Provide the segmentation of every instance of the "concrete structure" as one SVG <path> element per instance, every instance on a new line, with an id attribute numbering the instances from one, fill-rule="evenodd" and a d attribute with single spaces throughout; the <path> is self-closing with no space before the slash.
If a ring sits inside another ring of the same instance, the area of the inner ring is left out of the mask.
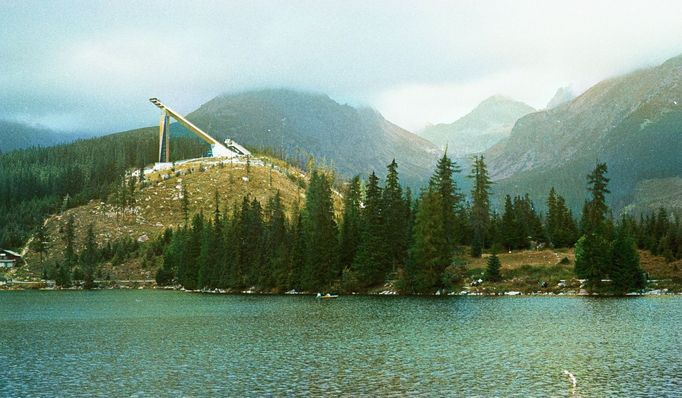
<path id="1" fill-rule="evenodd" d="M 8 250 L 2 249 L 0 252 L 0 268 L 11 268 L 16 266 L 17 262 L 22 261 L 22 256 L 15 252 Z"/>
<path id="2" fill-rule="evenodd" d="M 226 140 L 225 144 L 220 142 L 199 128 L 189 121 L 183 116 L 174 111 L 159 101 L 158 98 L 150 98 L 150 102 L 162 110 L 159 134 L 159 164 L 168 164 L 170 161 L 170 118 L 175 119 L 189 130 L 211 145 L 212 157 L 221 157 L 232 158 L 240 156 L 250 156 L 250 152 L 240 145 L 230 140 Z"/>

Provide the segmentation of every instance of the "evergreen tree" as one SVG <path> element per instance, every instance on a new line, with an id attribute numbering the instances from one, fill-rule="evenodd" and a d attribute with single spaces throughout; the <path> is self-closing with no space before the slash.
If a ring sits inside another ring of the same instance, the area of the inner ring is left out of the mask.
<path id="1" fill-rule="evenodd" d="M 361 239 L 360 235 L 361 233 L 361 184 L 359 176 L 355 176 L 351 180 L 344 196 L 344 210 L 342 222 L 340 230 L 340 250 L 339 259 L 341 268 L 344 269 L 350 268 L 356 255 Z"/>
<path id="2" fill-rule="evenodd" d="M 490 220 L 490 187 L 492 183 L 488 175 L 483 156 L 475 156 L 472 170 L 469 177 L 473 180 L 473 186 L 471 194 L 472 198 L 472 205 L 470 221 L 473 233 L 472 252 L 472 257 L 480 257 L 482 249 L 486 246 L 486 234 L 487 236 Z"/>
<path id="3" fill-rule="evenodd" d="M 266 209 L 267 219 L 265 230 L 266 239 L 265 250 L 265 260 L 267 263 L 264 271 L 260 276 L 259 286 L 270 287 L 287 288 L 288 276 L 289 252 L 288 248 L 289 240 L 289 229 L 279 191 L 269 199 Z"/>
<path id="4" fill-rule="evenodd" d="M 462 195 L 458 190 L 454 178 L 454 174 L 461 171 L 458 165 L 448 157 L 446 151 L 443 156 L 437 163 L 435 171 L 429 182 L 429 191 L 436 192 L 440 195 L 441 211 L 445 237 L 448 249 L 452 251 L 454 245 L 464 242 L 465 229 L 463 217 L 461 217 L 462 207 Z"/>
<path id="5" fill-rule="evenodd" d="M 45 224 L 40 224 L 36 231 L 36 233 L 33 238 L 31 242 L 31 250 L 39 254 L 40 258 L 40 262 L 42 265 L 43 261 L 44 255 L 47 254 L 49 246 L 49 237 L 46 230 Z"/>
<path id="6" fill-rule="evenodd" d="M 640 258 L 635 243 L 627 226 L 622 223 L 617 230 L 616 238 L 611 246 L 611 259 L 610 275 L 612 282 L 612 288 L 615 294 L 623 294 L 636 289 L 643 289 L 645 285 L 644 273 L 640 266 Z"/>
<path id="7" fill-rule="evenodd" d="M 361 228 L 361 238 L 359 248 L 353 264 L 353 269 L 359 273 L 361 282 L 363 286 L 368 286 L 382 282 L 385 275 L 391 264 L 390 262 L 387 243 L 384 239 L 384 232 L 385 230 L 382 204 L 382 190 L 379 184 L 379 179 L 373 171 L 368 178 L 367 186 L 365 195 L 364 206 L 361 212 L 362 217 Z"/>
<path id="8" fill-rule="evenodd" d="M 604 234 L 606 225 L 605 224 L 608 211 L 608 207 L 606 203 L 606 194 L 611 192 L 606 188 L 609 180 L 606 176 L 608 166 L 604 163 L 598 163 L 593 171 L 587 176 L 589 187 L 588 189 L 591 195 L 591 200 L 584 205 L 581 223 L 582 233 L 586 235 L 593 234 Z"/>
<path id="9" fill-rule="evenodd" d="M 440 285 L 442 281 L 442 274 L 444 270 L 450 263 L 450 247 L 446 238 L 444 221 L 442 217 L 443 212 L 442 197 L 437 191 L 424 190 L 420 197 L 415 219 L 413 244 L 410 250 L 410 261 L 407 272 L 408 283 L 415 292 L 425 292 Z"/>
<path id="10" fill-rule="evenodd" d="M 296 204 L 293 211 L 293 229 L 291 235 L 293 241 L 292 244 L 292 251 L 289 263 L 289 271 L 287 287 L 300 291 L 303 289 L 303 273 L 306 255 L 306 247 L 305 232 L 303 224 L 303 216 Z"/>
<path id="11" fill-rule="evenodd" d="M 589 280 L 590 288 L 598 288 L 601 284 L 601 280 L 607 277 L 610 267 L 610 257 L 608 229 L 606 219 L 608 208 L 605 197 L 609 192 L 607 188 L 608 178 L 604 177 L 608 169 L 605 163 L 598 163 L 593 172 L 588 175 L 589 189 L 591 200 L 585 204 L 581 224 L 584 235 L 577 241 L 575 252 L 576 256 L 575 265 L 576 276 Z"/>
<path id="12" fill-rule="evenodd" d="M 388 171 L 385 186 L 382 193 L 383 221 L 384 226 L 382 236 L 384 245 L 387 249 L 391 270 L 394 271 L 400 266 L 405 265 L 407 254 L 409 210 L 409 204 L 403 196 L 402 188 L 400 184 L 397 170 L 398 166 L 395 159 L 387 167 Z"/>
<path id="13" fill-rule="evenodd" d="M 333 279 L 340 275 L 337 256 L 337 227 L 334 215 L 331 187 L 328 178 L 317 170 L 313 170 L 306 194 L 306 204 L 303 214 L 302 224 L 305 243 L 305 258 L 302 285 L 304 289 L 312 291 L 328 287 Z"/>
<path id="14" fill-rule="evenodd" d="M 501 267 L 501 263 L 495 252 L 493 252 L 487 261 L 486 274 L 486 280 L 495 282 L 502 280 L 500 271 Z"/>
<path id="15" fill-rule="evenodd" d="M 505 196 L 504 212 L 502 216 L 500 231 L 502 245 L 508 250 L 518 249 L 517 240 L 517 228 L 514 208 L 510 194 Z"/>
<path id="16" fill-rule="evenodd" d="M 548 196 L 547 205 L 548 210 L 546 222 L 546 234 L 549 241 L 553 247 L 567 247 L 575 243 L 577 233 L 577 229 L 571 213 L 567 207 L 564 198 L 556 193 L 555 189 L 552 187 Z"/>
<path id="17" fill-rule="evenodd" d="M 203 214 L 198 213 L 193 217 L 191 229 L 186 229 L 186 233 L 176 235 L 185 242 L 177 242 L 182 251 L 178 263 L 178 282 L 188 290 L 194 290 L 200 287 L 198 284 L 199 260 L 201 255 L 201 248 L 204 235 L 204 226 L 205 222 Z"/>

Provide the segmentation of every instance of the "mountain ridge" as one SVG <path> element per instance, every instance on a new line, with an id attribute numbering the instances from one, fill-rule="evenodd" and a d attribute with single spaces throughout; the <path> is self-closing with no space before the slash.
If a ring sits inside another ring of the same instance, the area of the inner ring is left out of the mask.
<path id="1" fill-rule="evenodd" d="M 496 95 L 487 98 L 475 107 L 471 112 L 451 123 L 443 123 L 427 127 L 420 132 L 421 136 L 442 147 L 447 145 L 449 153 L 461 157 L 484 151 L 504 138 L 509 134 L 514 124 L 520 117 L 535 111 L 535 109 L 522 102 L 500 95 Z"/>

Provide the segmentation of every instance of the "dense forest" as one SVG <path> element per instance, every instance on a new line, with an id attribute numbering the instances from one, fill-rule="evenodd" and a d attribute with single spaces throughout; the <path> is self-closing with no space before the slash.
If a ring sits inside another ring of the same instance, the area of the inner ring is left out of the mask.
<path id="1" fill-rule="evenodd" d="M 395 160 L 389 165 L 383 187 L 375 173 L 371 173 L 364 185 L 357 176 L 345 185 L 343 216 L 338 221 L 334 215 L 331 180 L 323 171 L 312 171 L 304 206 L 293 210 L 293 216 L 288 219 L 277 194 L 264 205 L 245 196 L 240 207 L 221 211 L 220 199 L 216 194 L 214 214 L 207 216 L 198 214 L 183 227 L 164 234 L 163 265 L 156 276 L 159 284 L 179 284 L 188 289 L 234 288 L 267 291 L 336 289 L 346 291 L 362 291 L 390 280 L 396 280 L 398 289 L 405 293 L 431 292 L 444 288 L 455 288 L 462 283 L 465 273 L 461 259 L 465 256 L 481 256 L 482 250 L 493 251 L 485 279 L 495 281 L 501 279 L 499 259 L 493 254 L 502 250 L 523 249 L 548 245 L 554 247 L 576 246 L 576 276 L 588 280 L 588 286 L 594 290 L 621 293 L 642 288 L 645 281 L 636 245 L 659 252 L 664 251 L 670 259 L 681 257 L 680 224 L 662 211 L 656 216 L 636 220 L 626 217 L 614 223 L 605 200 L 607 192 L 606 164 L 599 164 L 588 177 L 590 198 L 585 203 L 580 223 L 574 219 L 563 198 L 553 188 L 547 195 L 547 214 L 538 214 L 528 196 L 506 197 L 504 210 L 501 215 L 490 208 L 490 182 L 483 157 L 476 157 L 470 177 L 473 181 L 471 200 L 467 201 L 454 182 L 453 175 L 459 172 L 458 166 L 445 155 L 440 160 L 428 185 L 414 199 L 410 190 L 401 187 Z M 601 283 L 610 278 L 613 283 Z"/>
<path id="2" fill-rule="evenodd" d="M 682 227 L 678 217 L 661 209 L 655 214 L 614 219 L 606 203 L 608 181 L 606 164 L 599 164 L 587 178 L 588 196 L 579 221 L 574 217 L 561 194 L 551 187 L 544 206 L 548 211 L 540 213 L 528 195 L 505 196 L 503 209 L 491 208 L 491 183 L 484 158 L 475 156 L 469 177 L 471 192 L 462 192 L 454 177 L 462 170 L 446 154 L 438 161 L 429 183 L 416 194 L 401 184 L 396 161 L 389 163 L 383 183 L 373 171 L 364 182 L 357 176 L 336 188 L 343 192 L 343 214 L 335 213 L 332 197 L 333 177 L 321 169 L 311 170 L 304 203 L 297 203 L 293 209 L 285 209 L 278 194 L 263 204 L 247 196 L 235 208 L 223 208 L 216 193 L 214 214 L 198 214 L 190 219 L 188 192 L 183 193 L 185 226 L 167 232 L 150 243 L 141 244 L 131 239 L 97 245 L 93 236 L 86 237 L 83 251 L 75 253 L 73 231 L 63 230 L 64 262 L 46 268 L 46 275 L 66 286 L 72 279 L 83 280 L 90 286 L 101 262 L 121 263 L 140 250 L 146 261 L 164 260 L 156 278 L 159 284 L 179 284 L 188 289 L 230 288 L 269 291 L 334 289 L 358 292 L 394 280 L 398 289 L 406 293 L 430 292 L 460 286 L 466 274 L 464 265 L 467 256 L 480 257 L 484 251 L 492 253 L 485 279 L 495 281 L 503 278 L 496 252 L 547 247 L 576 247 L 575 276 L 593 281 L 591 289 L 623 292 L 641 287 L 643 282 L 636 246 L 671 260 L 682 258 Z M 48 148 L 25 149 L 0 156 L 0 246 L 18 248 L 34 233 L 33 250 L 42 254 L 42 223 L 46 216 L 97 198 L 117 201 L 127 171 L 155 161 L 157 154 L 157 139 L 155 129 L 145 129 Z M 175 158 L 201 157 L 207 146 L 188 136 L 180 135 L 173 153 Z M 609 284 L 600 283 L 604 278 L 614 281 Z"/>
<path id="3" fill-rule="evenodd" d="M 105 199 L 123 179 L 127 169 L 141 167 L 154 162 L 158 157 L 158 136 L 155 128 L 148 128 L 45 148 L 32 148 L 14 151 L 0 155 L 0 248 L 20 248 L 49 214 L 82 204 L 94 198 Z M 187 135 L 180 134 L 173 138 L 175 144 L 172 153 L 173 159 L 184 159 L 201 156 L 207 149 L 206 145 Z"/>

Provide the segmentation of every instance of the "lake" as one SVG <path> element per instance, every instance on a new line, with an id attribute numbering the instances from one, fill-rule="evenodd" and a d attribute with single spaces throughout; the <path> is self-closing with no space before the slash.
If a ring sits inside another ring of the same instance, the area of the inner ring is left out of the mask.
<path id="1" fill-rule="evenodd" d="M 40 291 L 0 292 L 0 396 L 443 396 L 488 397 L 571 396 L 571 383 L 563 370 L 571 371 L 577 378 L 577 392 L 582 397 L 682 396 L 682 297 L 593 298 L 579 297 L 342 297 L 324 302 L 309 296 L 202 295 L 170 291 L 136 290 L 109 290 L 105 291 Z"/>

